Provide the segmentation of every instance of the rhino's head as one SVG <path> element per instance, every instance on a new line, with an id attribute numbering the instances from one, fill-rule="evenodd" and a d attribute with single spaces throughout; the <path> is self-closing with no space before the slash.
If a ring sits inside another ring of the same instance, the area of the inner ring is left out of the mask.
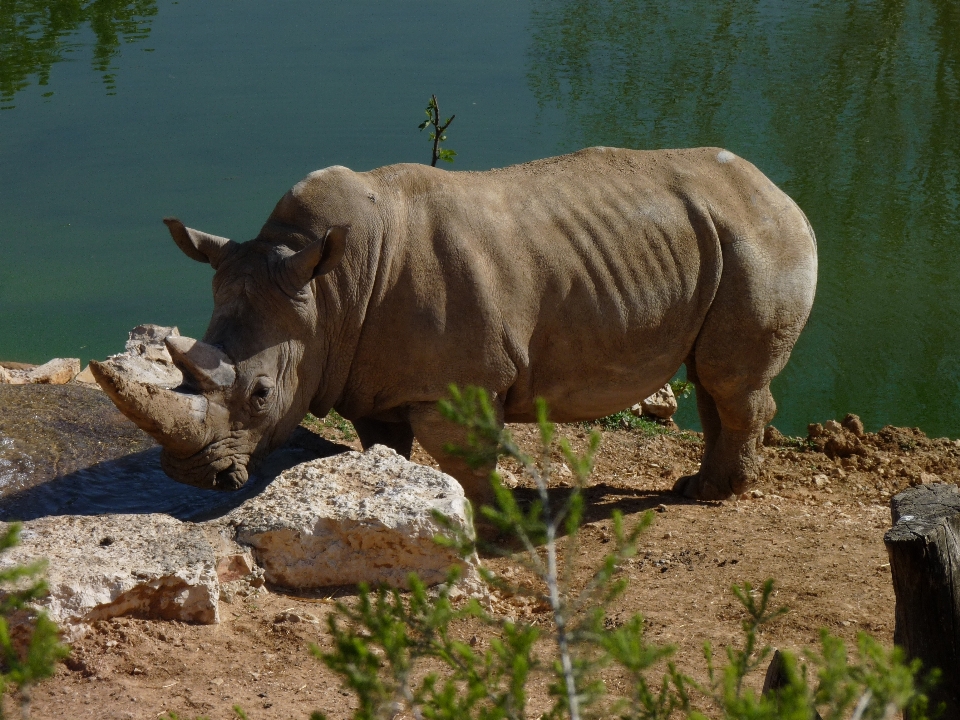
<path id="1" fill-rule="evenodd" d="M 165 342 L 175 364 L 183 372 L 183 385 L 172 390 L 134 381 L 108 363 L 90 363 L 95 378 L 122 412 L 163 446 L 161 460 L 164 471 L 175 480 L 199 487 L 230 490 L 242 487 L 256 463 L 286 439 L 305 414 L 320 380 L 316 364 L 302 361 L 316 350 L 317 309 L 312 280 L 331 270 L 342 260 L 348 229 L 334 226 L 317 238 L 310 231 L 286 228 L 281 231 L 292 241 L 285 245 L 263 237 L 241 244 L 185 227 L 178 219 L 164 220 L 178 246 L 191 258 L 214 267 L 214 313 L 203 341 L 171 336 Z"/>

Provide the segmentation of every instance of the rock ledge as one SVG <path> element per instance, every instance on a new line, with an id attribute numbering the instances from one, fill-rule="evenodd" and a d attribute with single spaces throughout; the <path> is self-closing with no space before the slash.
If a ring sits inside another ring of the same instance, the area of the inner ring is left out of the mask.
<path id="1" fill-rule="evenodd" d="M 64 626 L 71 637 L 83 632 L 90 622 L 123 615 L 201 623 L 218 623 L 221 583 L 235 583 L 245 575 L 284 587 L 304 589 L 361 582 L 405 586 L 409 573 L 415 572 L 428 584 L 443 582 L 451 565 L 464 563 L 454 552 L 433 542 L 441 528 L 432 515 L 437 510 L 464 528 L 467 524 L 463 491 L 454 479 L 436 470 L 410 462 L 384 446 L 376 446 L 363 453 L 351 452 L 298 464 L 280 474 L 266 489 L 224 516 L 202 523 L 183 522 L 163 514 L 82 516 L 49 516 L 23 523 L 21 544 L 0 558 L 4 566 L 47 558 L 50 593 L 42 604 L 54 620 Z M 249 547 L 260 567 L 252 565 Z"/>

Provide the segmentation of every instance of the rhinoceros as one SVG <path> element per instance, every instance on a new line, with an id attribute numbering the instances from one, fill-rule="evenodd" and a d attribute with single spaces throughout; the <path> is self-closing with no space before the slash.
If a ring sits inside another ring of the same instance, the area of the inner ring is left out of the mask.
<path id="1" fill-rule="evenodd" d="M 545 398 L 553 421 L 588 421 L 619 411 L 656 391 L 684 365 L 695 388 L 705 447 L 698 473 L 678 479 L 675 490 L 695 499 L 722 499 L 746 490 L 758 475 L 757 441 L 777 409 L 768 385 L 785 364 L 811 310 L 816 286 L 817 256 L 815 234 L 801 209 L 752 164 L 722 148 L 646 151 L 597 147 L 558 157 L 482 172 L 452 172 L 415 164 L 397 164 L 359 173 L 337 165 L 311 173 L 282 197 L 255 238 L 243 244 L 186 227 L 177 218 L 164 219 L 174 240 L 187 257 L 213 266 L 214 311 L 203 341 L 169 336 L 166 345 L 185 382 L 175 391 L 138 383 L 94 362 L 93 374 L 121 411 L 162 445 L 162 467 L 175 480 L 202 487 L 231 490 L 242 486 L 258 462 L 287 439 L 308 411 L 322 418 L 333 408 L 353 423 L 364 448 L 380 442 L 409 458 L 414 437 L 476 502 L 488 498 L 488 469 L 472 470 L 444 449 L 463 440 L 463 431 L 437 411 L 451 383 L 485 388 L 503 422 L 534 422 L 537 397 Z"/>

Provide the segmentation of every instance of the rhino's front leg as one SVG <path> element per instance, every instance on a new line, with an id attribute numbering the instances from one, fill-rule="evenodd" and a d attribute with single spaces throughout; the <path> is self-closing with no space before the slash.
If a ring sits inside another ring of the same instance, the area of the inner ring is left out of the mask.
<path id="1" fill-rule="evenodd" d="M 421 445 L 438 463 L 442 471 L 454 477 L 464 489 L 464 493 L 477 510 L 482 505 L 491 505 L 494 499 L 490 476 L 496 468 L 495 462 L 472 469 L 462 458 L 449 454 L 446 450 L 447 446 L 467 447 L 467 429 L 443 417 L 434 403 L 420 403 L 410 408 L 409 419 L 414 435 Z M 503 410 L 494 397 L 493 402 L 502 428 Z"/>
<path id="2" fill-rule="evenodd" d="M 414 436 L 413 430 L 408 422 L 386 422 L 364 418 L 359 418 L 352 421 L 363 448 L 365 450 L 374 445 L 378 444 L 385 445 L 409 460 L 411 455 Z"/>

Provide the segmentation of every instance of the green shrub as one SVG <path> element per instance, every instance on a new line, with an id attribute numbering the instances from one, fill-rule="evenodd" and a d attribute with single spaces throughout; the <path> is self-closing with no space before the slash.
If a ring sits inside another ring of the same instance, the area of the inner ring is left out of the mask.
<path id="1" fill-rule="evenodd" d="M 636 416 L 629 408 L 591 422 L 585 422 L 581 425 L 588 428 L 596 426 L 608 431 L 621 430 L 637 431 L 644 436 L 651 437 L 676 432 L 675 430 L 646 417 Z"/>
<path id="2" fill-rule="evenodd" d="M 757 592 L 749 584 L 733 588 L 745 611 L 743 645 L 725 648 L 725 662 L 717 666 L 710 645 L 704 647 L 708 680 L 700 684 L 681 672 L 669 659 L 675 648 L 650 644 L 643 637 L 643 619 L 639 614 L 611 630 L 606 611 L 627 585 L 619 569 L 636 551 L 638 536 L 653 522 L 652 513 L 646 513 L 629 529 L 619 513 L 613 514 L 613 548 L 582 589 L 572 583 L 584 506 L 583 493 L 601 437 L 593 432 L 586 453 L 577 456 L 546 419 L 546 405 L 538 404 L 541 446 L 536 458 L 525 453 L 497 423 L 495 413 L 482 389 L 451 390 L 451 400 L 440 407 L 447 417 L 467 427 L 468 445 L 456 451 L 477 466 L 489 461 L 493 453 L 515 459 L 534 482 L 538 499 L 523 508 L 493 474 L 496 505 L 479 509 L 485 521 L 524 548 L 519 554 L 502 543 L 485 541 L 439 517 L 448 533 L 437 541 L 456 546 L 465 558 L 479 552 L 512 557 L 532 574 L 534 581 L 516 581 L 479 567 L 482 582 L 507 593 L 532 597 L 551 610 L 548 629 L 494 615 L 473 599 L 458 607 L 449 596 L 459 574 L 454 570 L 440 591 L 431 595 L 415 575 L 410 577 L 410 592 L 362 587 L 355 607 L 341 602 L 327 620 L 334 645 L 331 652 L 313 651 L 358 698 L 357 719 L 391 718 L 403 710 L 426 720 L 517 720 L 528 717 L 527 685 L 535 677 L 545 677 L 553 705 L 542 718 L 614 717 L 626 720 L 659 720 L 671 717 L 706 718 L 691 702 L 691 693 L 713 709 L 713 717 L 735 720 L 810 720 L 818 709 L 825 720 L 887 718 L 907 707 L 915 720 L 926 717 L 926 690 L 936 677 L 920 678 L 918 661 L 907 662 L 899 649 L 887 650 L 863 633 L 858 638 L 856 658 L 849 662 L 844 642 L 824 631 L 819 652 L 783 653 L 784 686 L 764 696 L 745 686 L 744 679 L 768 662 L 770 647 L 757 648 L 757 630 L 777 620 L 787 610 L 769 607 L 774 583 L 768 579 Z M 576 480 L 573 490 L 560 499 L 548 491 L 553 449 L 559 448 Z M 481 622 L 492 632 L 488 649 L 481 651 L 455 638 L 454 626 L 468 619 Z M 617 666 L 628 679 L 627 691 L 618 696 L 605 686 L 599 671 Z M 321 720 L 326 716 L 316 711 L 311 720 Z"/>
<path id="3" fill-rule="evenodd" d="M 32 685 L 54 674 L 57 661 L 69 654 L 69 648 L 60 642 L 58 627 L 42 612 L 34 612 L 29 603 L 44 596 L 47 591 L 46 582 L 36 579 L 42 572 L 46 563 L 38 562 L 25 566 L 0 567 L 0 680 L 0 718 L 3 718 L 3 697 L 9 689 L 19 690 L 21 718 L 28 718 Z M 21 525 L 14 523 L 9 525 L 0 537 L 0 554 L 18 544 Z"/>

